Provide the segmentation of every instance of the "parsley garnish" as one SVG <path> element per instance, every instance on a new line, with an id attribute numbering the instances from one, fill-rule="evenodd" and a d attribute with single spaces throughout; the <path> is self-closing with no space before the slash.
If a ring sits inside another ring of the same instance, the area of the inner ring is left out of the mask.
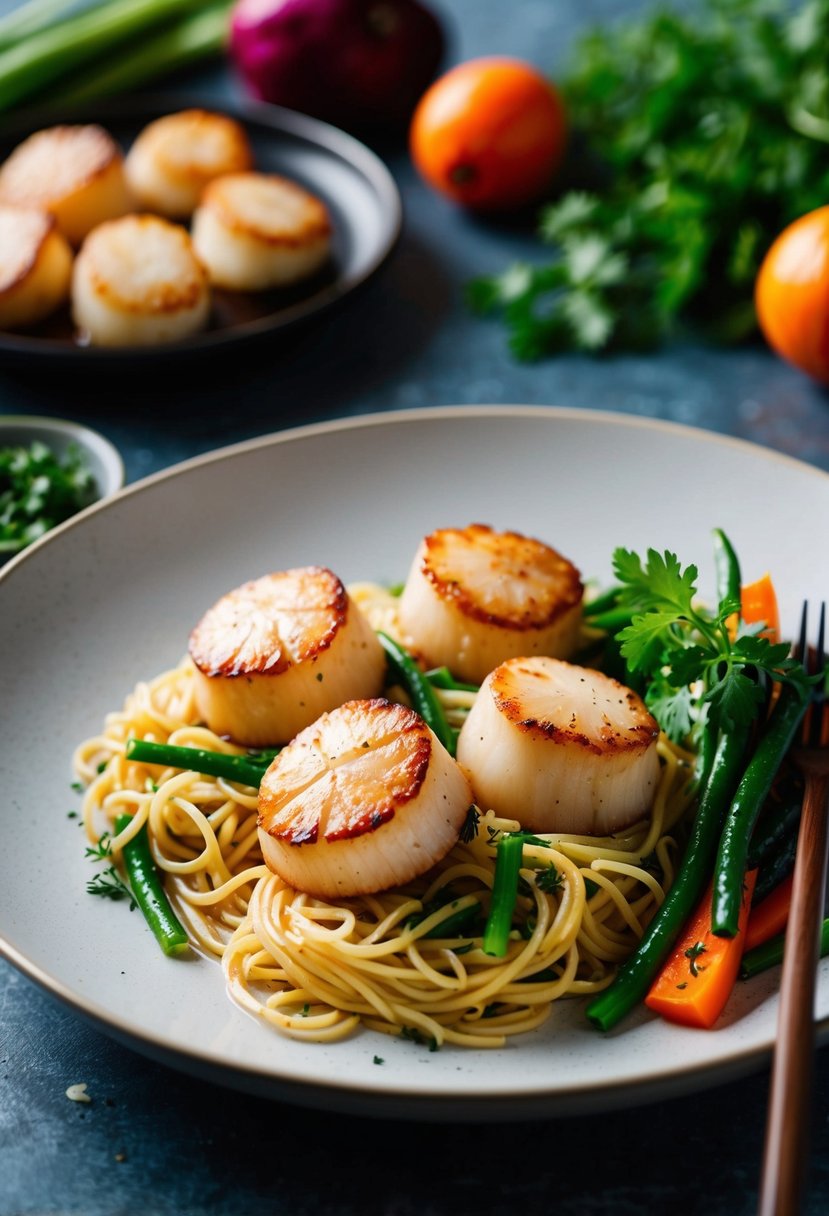
<path id="1" fill-rule="evenodd" d="M 703 942 L 699 941 L 692 946 L 685 950 L 684 955 L 690 960 L 689 967 L 692 976 L 697 977 L 704 968 L 699 966 L 697 961 L 701 954 L 705 953 L 707 948 Z"/>
<path id="2" fill-rule="evenodd" d="M 761 626 L 742 626 L 736 638 L 731 637 L 728 622 L 738 605 L 724 598 L 713 611 L 696 603 L 698 570 L 692 564 L 683 569 L 675 554 L 649 549 L 645 563 L 634 553 L 619 547 L 614 553 L 613 568 L 620 587 L 619 604 L 633 610 L 632 623 L 617 634 L 622 654 L 631 672 L 647 675 L 646 702 L 664 731 L 674 740 L 683 740 L 703 712 L 724 731 L 752 722 L 765 694 L 756 676 L 759 671 L 776 680 L 808 681 L 802 665 L 790 657 L 788 643 L 775 644 L 757 634 Z"/>
<path id="3" fill-rule="evenodd" d="M 95 875 L 86 885 L 86 890 L 90 894 L 114 900 L 129 899 L 131 911 L 137 906 L 131 892 L 115 868 L 111 866 Z"/>
<path id="4" fill-rule="evenodd" d="M 707 0 L 686 12 L 661 9 L 623 23 L 609 23 L 584 36 L 558 77 L 572 125 L 587 146 L 588 156 L 567 166 L 569 190 L 542 211 L 538 234 L 552 255 L 537 264 L 518 264 L 469 286 L 472 308 L 503 317 L 515 356 L 528 360 L 556 350 L 634 349 L 659 343 L 688 321 L 721 342 L 739 342 L 756 328 L 752 289 L 763 256 L 778 233 L 795 218 L 824 204 L 829 196 L 829 65 L 826 55 L 829 0 L 808 0 L 795 9 L 774 0 Z"/>
<path id="5" fill-rule="evenodd" d="M 538 889 L 546 893 L 551 894 L 560 888 L 563 882 L 563 877 L 554 865 L 550 865 L 545 869 L 537 873 L 535 881 Z"/>
<path id="6" fill-rule="evenodd" d="M 90 858 L 102 860 L 111 857 L 112 853 L 111 844 L 111 837 L 108 832 L 104 832 L 99 839 L 97 845 L 87 847 L 84 855 Z"/>

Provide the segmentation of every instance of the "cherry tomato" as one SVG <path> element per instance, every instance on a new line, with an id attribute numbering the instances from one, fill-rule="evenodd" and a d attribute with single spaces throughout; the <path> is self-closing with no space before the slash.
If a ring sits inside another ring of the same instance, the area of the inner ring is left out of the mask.
<path id="1" fill-rule="evenodd" d="M 556 89 L 535 68 L 517 59 L 491 57 L 467 61 L 444 74 L 425 92 L 415 111 L 410 130 L 410 151 L 416 167 L 428 184 L 461 205 L 482 211 L 514 209 L 538 199 L 549 184 L 562 159 L 566 141 L 565 109 Z"/>
<path id="2" fill-rule="evenodd" d="M 816 379 L 829 385 L 829 206 L 824 206 L 803 216 L 791 224 L 778 236 L 765 257 L 756 281 L 755 300 L 759 324 L 770 346 L 785 359 Z"/>

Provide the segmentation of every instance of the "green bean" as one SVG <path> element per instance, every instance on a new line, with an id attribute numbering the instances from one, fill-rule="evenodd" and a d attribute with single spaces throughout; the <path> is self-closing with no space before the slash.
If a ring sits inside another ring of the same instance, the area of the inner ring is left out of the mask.
<path id="1" fill-rule="evenodd" d="M 593 616 L 588 619 L 589 626 L 613 634 L 617 633 L 631 624 L 635 612 L 630 608 L 619 606 Z"/>
<path id="2" fill-rule="evenodd" d="M 785 941 L 785 934 L 779 934 L 744 954 L 741 961 L 739 974 L 741 979 L 750 979 L 773 966 L 777 965 L 783 961 Z M 829 952 L 829 918 L 825 918 L 822 925 L 820 941 L 820 956 L 825 957 Z"/>
<path id="3" fill-rule="evenodd" d="M 436 688 L 444 690 L 463 691 L 477 693 L 479 685 L 457 681 L 447 666 L 443 666 L 429 670 L 425 673 L 426 679 Z"/>
<path id="4" fill-rule="evenodd" d="M 587 1008 L 587 1018 L 596 1028 L 606 1031 L 611 1029 L 643 999 L 681 930 L 699 900 L 710 877 L 711 860 L 715 852 L 727 808 L 740 777 L 748 731 L 740 727 L 718 738 L 708 774 L 703 773 L 699 803 L 689 842 L 675 879 L 663 903 L 649 924 L 637 948 L 620 969 L 611 985 L 596 997 Z M 702 757 L 710 756 L 710 746 L 706 743 L 702 749 Z"/>
<path id="5" fill-rule="evenodd" d="M 718 847 L 714 870 L 712 912 L 712 932 L 718 936 L 733 937 L 737 933 L 750 840 L 759 812 L 765 801 L 772 783 L 789 748 L 808 704 L 808 691 L 795 684 L 783 684 L 778 698 L 732 800 Z"/>
<path id="6" fill-rule="evenodd" d="M 801 781 L 787 782 L 777 795 L 774 788 L 762 811 L 751 837 L 747 865 L 748 870 L 759 867 L 782 846 L 784 841 L 797 835 L 797 827 L 800 818 L 803 798 L 803 785 Z"/>
<path id="7" fill-rule="evenodd" d="M 165 954 L 169 956 L 181 955 L 190 949 L 186 932 L 176 916 L 164 891 L 160 876 L 151 854 L 146 825 L 123 848 L 122 855 L 131 892 L 136 903 Z M 116 816 L 115 827 L 116 834 L 121 832 L 132 822 L 132 816 L 124 814 Z"/>
<path id="8" fill-rule="evenodd" d="M 216 776 L 257 789 L 275 753 L 262 753 L 261 759 L 251 756 L 241 756 L 198 748 L 156 743 L 145 740 L 131 739 L 126 743 L 125 755 L 128 760 L 197 772 L 202 774 Z"/>
<path id="9" fill-rule="evenodd" d="M 622 588 L 618 586 L 611 586 L 603 592 L 599 593 L 592 599 L 584 604 L 583 611 L 585 617 L 591 618 L 617 607 Z"/>
<path id="10" fill-rule="evenodd" d="M 714 531 L 714 556 L 718 602 L 727 601 L 734 606 L 735 611 L 739 610 L 742 580 L 739 560 L 731 543 L 723 531 L 717 527 Z"/>
<path id="11" fill-rule="evenodd" d="M 490 908 L 483 937 L 482 946 L 484 953 L 497 957 L 503 957 L 507 951 L 513 915 L 517 898 L 519 874 L 523 855 L 524 840 L 522 834 L 504 835 L 497 844 L 496 863 Z"/>
<path id="12" fill-rule="evenodd" d="M 797 842 L 797 833 L 795 832 L 781 841 L 776 851 L 767 856 L 760 867 L 752 898 L 752 906 L 759 904 L 764 899 L 793 871 L 796 854 Z"/>
<path id="13" fill-rule="evenodd" d="M 409 653 L 398 643 L 382 631 L 377 634 L 386 654 L 388 664 L 393 680 L 405 688 L 411 699 L 414 709 L 424 720 L 450 754 L 454 756 L 456 748 L 456 734 L 449 725 L 442 707 L 431 684 Z"/>

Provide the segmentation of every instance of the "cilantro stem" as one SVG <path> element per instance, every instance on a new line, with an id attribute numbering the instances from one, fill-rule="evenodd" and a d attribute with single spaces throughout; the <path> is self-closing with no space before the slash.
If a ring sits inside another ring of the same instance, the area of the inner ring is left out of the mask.
<path id="1" fill-rule="evenodd" d="M 523 855 L 524 835 L 517 834 L 503 836 L 497 844 L 496 863 L 491 903 L 483 938 L 482 946 L 484 953 L 497 957 L 506 955 L 517 896 L 519 875 Z"/>
<path id="2" fill-rule="evenodd" d="M 152 857 L 145 825 L 123 848 L 122 854 L 131 892 L 146 921 L 166 956 L 180 955 L 190 950 L 186 932 L 176 916 L 164 891 L 159 874 Z M 118 815 L 115 824 L 116 833 L 123 831 L 131 822 L 131 815 Z"/>
<path id="3" fill-rule="evenodd" d="M 223 778 L 258 789 L 265 771 L 273 758 L 272 753 L 265 753 L 261 759 L 245 756 L 240 756 L 197 748 L 155 743 L 146 740 L 130 739 L 126 743 L 125 755 L 128 760 L 191 771 Z"/>

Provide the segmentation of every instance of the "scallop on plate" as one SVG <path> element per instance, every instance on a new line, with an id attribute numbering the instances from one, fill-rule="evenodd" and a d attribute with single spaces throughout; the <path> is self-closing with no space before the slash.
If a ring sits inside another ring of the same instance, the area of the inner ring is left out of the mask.
<path id="1" fill-rule="evenodd" d="M 779 591 L 783 633 L 794 632 L 802 599 L 819 598 L 829 581 L 829 557 L 789 543 L 807 513 L 818 531 L 829 527 L 829 475 L 748 443 L 668 424 L 591 411 L 494 405 L 397 412 L 284 431 L 191 460 L 131 487 L 50 533 L 0 572 L 0 663 L 14 694 L 0 699 L 0 760 L 4 773 L 0 867 L 0 949 L 10 962 L 73 1010 L 137 1051 L 199 1076 L 281 1101 L 378 1116 L 495 1121 L 624 1108 L 714 1085 L 767 1066 L 776 1032 L 778 972 L 772 970 L 738 985 L 714 1033 L 682 1028 L 639 1007 L 607 1034 L 592 1027 L 579 995 L 556 1001 L 544 1023 L 489 1051 L 446 1043 L 438 1050 L 361 1025 L 340 1041 L 314 1042 L 287 1037 L 228 997 L 220 963 L 198 952 L 186 961 L 164 957 L 144 922 L 126 906 L 86 895 L 92 867 L 75 819 L 67 818 L 74 751 L 137 686 L 183 662 L 193 628 L 229 593 L 276 571 L 331 570 L 350 588 L 362 582 L 402 584 L 421 540 L 440 529 L 478 524 L 541 539 L 574 563 L 587 587 L 608 585 L 614 548 L 669 550 L 699 569 L 700 593 L 710 596 L 715 582 L 712 531 L 720 527 L 730 536 L 746 572 L 771 572 Z M 451 768 L 410 714 L 371 700 L 345 710 L 327 711 L 282 754 L 261 794 L 275 867 L 307 832 L 294 813 L 348 805 L 352 769 L 337 767 L 345 746 L 370 776 L 383 814 L 422 789 L 424 813 L 431 814 L 428 780 L 414 779 L 418 755 L 432 754 L 440 783 Z M 494 709 L 523 698 L 536 718 L 528 679 L 559 685 L 560 669 L 533 657 L 531 664 L 506 659 L 493 685 Z M 817 999 L 818 1039 L 829 1040 L 829 964 L 820 965 Z M 383 791 L 378 760 L 386 747 L 402 755 L 400 786 Z M 459 778 L 449 819 L 456 833 L 469 794 Z M 306 492 L 307 468 L 326 468 L 324 484 L 312 498 Z M 256 790 L 246 791 L 251 837 L 255 841 Z M 648 724 L 638 709 L 629 722 L 632 739 Z M 593 493 L 584 494 L 585 462 L 589 457 Z M 272 526 L 290 512 L 291 528 Z M 515 724 L 504 715 L 503 740 Z"/>
<path id="2" fill-rule="evenodd" d="M 0 354 L 6 362 L 43 365 L 44 360 L 82 367 L 151 359 L 179 359 L 267 338 L 316 318 L 344 300 L 382 267 L 398 240 L 402 211 L 398 187 L 380 158 L 357 139 L 323 122 L 279 107 L 256 103 L 214 104 L 186 97 L 162 96 L 85 105 L 65 110 L 32 110 L 4 120 L 0 134 L 0 233 L 20 262 L 0 278 Z M 203 261 L 211 284 L 196 283 L 191 265 L 173 283 L 182 299 L 170 299 L 162 221 L 176 228 L 180 245 L 194 239 L 198 250 L 173 250 L 174 261 Z M 70 257 L 103 225 L 96 248 L 77 260 L 74 280 L 68 285 Z M 130 214 L 155 217 L 152 233 L 142 233 Z M 135 255 L 135 241 L 152 238 L 149 255 Z M 146 302 L 164 298 L 163 316 Z M 15 217 L 14 210 L 26 208 L 26 220 Z M 206 186 L 223 182 L 205 198 Z"/>

